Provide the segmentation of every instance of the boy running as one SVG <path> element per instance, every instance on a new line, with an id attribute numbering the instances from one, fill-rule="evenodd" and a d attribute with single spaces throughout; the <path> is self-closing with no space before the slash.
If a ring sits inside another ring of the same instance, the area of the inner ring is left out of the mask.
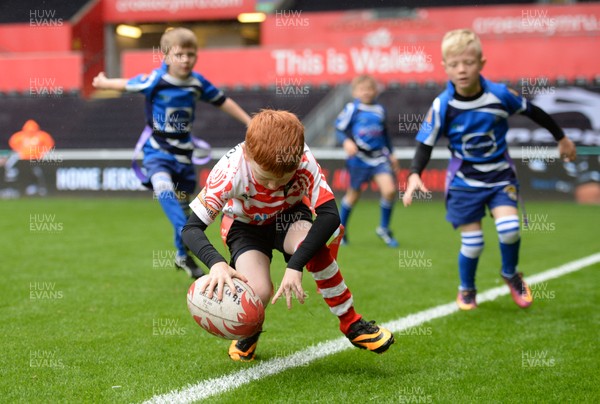
<path id="1" fill-rule="evenodd" d="M 393 206 L 397 193 L 394 172 L 399 169 L 398 161 L 394 158 L 391 142 L 388 135 L 385 120 L 386 113 L 382 105 L 375 102 L 378 93 L 377 84 L 374 78 L 368 75 L 362 75 L 355 78 L 352 82 L 352 93 L 354 101 L 347 104 L 342 112 L 338 115 L 335 125 L 338 139 L 342 144 L 347 156 L 346 166 L 350 177 L 350 185 L 341 203 L 341 224 L 347 229 L 347 224 L 352 210 L 361 195 L 363 186 L 374 180 L 379 188 L 381 193 L 380 204 L 380 223 L 376 230 L 376 234 L 390 247 L 398 247 L 398 243 L 389 228 Z M 347 244 L 348 240 L 345 235 L 342 243 Z"/>
<path id="2" fill-rule="evenodd" d="M 165 63 L 159 68 L 154 70 L 148 75 L 139 75 L 130 79 L 107 79 L 103 72 L 93 79 L 93 84 L 95 88 L 144 93 L 146 97 L 146 128 L 140 139 L 147 136 L 142 149 L 144 154 L 143 163 L 147 177 L 142 184 L 153 190 L 165 214 L 173 226 L 176 251 L 175 266 L 186 271 L 191 278 L 198 278 L 204 274 L 187 252 L 181 237 L 181 231 L 187 219 L 189 198 L 194 192 L 196 184 L 196 176 L 192 162 L 194 146 L 191 134 L 195 113 L 196 100 L 200 100 L 214 105 L 244 124 L 248 124 L 250 117 L 234 101 L 226 96 L 201 75 L 193 71 L 197 58 L 197 40 L 192 31 L 184 28 L 177 28 L 165 31 L 160 42 L 161 49 L 165 54 Z"/>
<path id="3" fill-rule="evenodd" d="M 519 307 L 526 308 L 532 304 L 533 299 L 530 289 L 517 269 L 520 244 L 520 226 L 517 207 L 518 185 L 513 163 L 508 153 L 506 138 L 508 127 L 507 118 L 512 114 L 521 113 L 548 130 L 557 141 L 560 155 L 566 161 L 573 161 L 576 157 L 575 145 L 549 115 L 506 86 L 486 80 L 480 74 L 486 62 L 479 39 L 472 31 L 464 29 L 447 32 L 442 41 L 443 66 L 449 78 L 447 89 L 435 99 L 417 136 L 418 144 L 411 166 L 403 202 L 406 207 L 411 204 L 413 192 L 417 190 L 428 191 L 421 180 L 420 175 L 430 158 L 433 147 L 441 136 L 448 137 L 452 156 L 449 164 L 446 185 L 446 219 L 461 232 L 462 243 L 458 256 L 458 263 L 460 282 L 457 303 L 461 310 L 470 310 L 476 308 L 476 297 L 475 274 L 484 243 L 481 221 L 487 207 L 493 216 L 498 235 L 502 261 L 501 276 L 510 288 L 512 298 Z"/>

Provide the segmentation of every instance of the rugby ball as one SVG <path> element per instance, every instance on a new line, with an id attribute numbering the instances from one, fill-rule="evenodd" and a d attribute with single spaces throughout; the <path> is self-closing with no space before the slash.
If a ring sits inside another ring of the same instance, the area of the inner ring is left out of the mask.
<path id="1" fill-rule="evenodd" d="M 249 285 L 234 277 L 233 282 L 236 288 L 236 293 L 232 293 L 228 285 L 224 284 L 223 298 L 220 302 L 217 298 L 216 288 L 211 299 L 207 297 L 208 289 L 201 293 L 198 285 L 204 278 L 199 278 L 190 287 L 187 294 L 187 303 L 189 311 L 196 322 L 204 329 L 215 336 L 230 340 L 235 340 L 252 336 L 262 329 L 264 318 L 264 308 L 262 302 Z"/>

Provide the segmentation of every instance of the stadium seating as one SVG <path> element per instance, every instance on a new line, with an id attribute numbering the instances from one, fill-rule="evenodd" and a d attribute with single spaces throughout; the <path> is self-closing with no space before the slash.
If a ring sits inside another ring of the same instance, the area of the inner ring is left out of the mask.
<path id="1" fill-rule="evenodd" d="M 0 143 L 6 144 L 13 130 L 17 132 L 26 120 L 33 118 L 56 139 L 56 147 L 65 149 L 132 148 L 144 125 L 144 97 L 140 95 L 124 95 L 118 98 L 85 100 L 75 95 L 67 95 L 61 97 L 47 98 L 18 96 L 8 97 L 0 97 L 0 108 L 4 117 L 3 127 L 9 130 L 0 133 Z M 261 108 L 268 107 L 293 111 L 302 118 L 330 89 L 314 87 L 303 97 L 289 97 L 277 96 L 274 89 L 226 89 L 226 94 L 232 97 L 247 111 L 256 112 Z M 195 124 L 193 133 L 209 141 L 213 147 L 229 147 L 240 142 L 244 134 L 243 127 L 224 113 L 207 104 L 201 103 L 197 109 L 198 118 Z"/>
<path id="2" fill-rule="evenodd" d="M 26 120 L 33 118 L 55 137 L 59 148 L 131 148 L 144 123 L 143 97 L 133 94 L 111 99 L 83 99 L 90 94 L 92 77 L 104 67 L 104 43 L 89 39 L 103 36 L 102 8 L 90 13 L 89 4 L 102 4 L 80 0 L 40 5 L 36 0 L 6 0 L 0 6 L 0 68 L 4 73 L 4 82 L 0 81 L 0 105 L 4 131 L 0 132 L 0 145 L 6 145 L 9 136 L 20 128 Z M 280 73 L 279 68 L 269 71 L 245 69 L 250 82 L 262 80 L 262 85 L 255 87 L 232 86 L 223 89 L 245 109 L 251 113 L 265 107 L 291 110 L 303 118 L 327 95 L 336 81 L 308 74 Z M 413 81 L 414 77 L 430 80 L 429 71 L 420 75 L 404 76 L 400 73 L 388 73 L 386 86 L 379 101 L 388 108 L 387 124 L 393 133 L 400 133 L 392 139 L 396 146 L 413 146 L 417 121 L 422 121 L 428 105 L 443 87 L 441 75 L 434 77 L 432 81 Z M 194 134 L 207 140 L 215 147 L 227 147 L 238 142 L 242 136 L 240 125 L 223 113 L 205 105 L 198 105 Z M 220 70 L 229 65 L 223 59 L 228 53 L 238 58 L 241 52 L 262 51 L 260 59 L 273 63 L 271 49 L 290 46 L 289 50 L 300 55 L 307 49 L 312 50 L 311 44 L 267 42 L 263 46 L 239 49 L 200 49 L 208 61 L 217 60 L 221 63 L 199 63 L 198 69 L 216 84 L 222 86 L 207 69 Z M 388 36 L 403 44 L 406 38 L 399 40 L 398 34 L 412 34 L 412 29 L 396 31 L 395 19 L 381 13 L 393 7 L 443 7 L 472 4 L 481 0 L 448 1 L 444 0 L 383 0 L 369 3 L 379 17 L 387 20 Z M 319 23 L 324 10 L 348 10 L 366 7 L 363 0 L 336 1 L 332 0 L 313 1 L 296 0 L 284 3 L 288 9 L 311 13 L 311 32 L 320 24 L 323 29 L 328 23 Z M 546 85 L 561 87 L 574 84 L 580 87 L 588 87 L 595 76 L 578 77 L 573 74 L 560 78 L 555 69 L 541 74 L 529 67 L 526 73 L 532 81 L 539 75 L 550 80 Z M 296 77 L 300 86 L 311 86 L 305 95 L 284 95 L 278 92 L 277 79 L 290 81 Z M 37 10 L 52 14 L 52 21 L 62 25 L 55 27 L 31 26 L 31 13 Z M 493 35 L 487 32 L 486 47 L 500 46 L 510 35 Z M 276 20 L 271 22 L 271 41 L 287 40 Z M 488 4 L 531 4 L 534 8 L 536 1 L 514 0 L 498 0 Z M 352 33 L 354 42 L 363 40 L 363 31 L 352 32 L 354 25 L 347 23 L 343 31 Z M 486 74 L 496 64 L 496 71 L 505 72 L 501 57 L 486 66 Z M 429 9 L 429 16 L 452 11 L 458 14 L 458 9 Z M 593 15 L 595 9 L 578 5 L 581 15 Z M 590 66 L 565 57 L 565 64 L 570 59 L 575 73 L 580 66 Z M 309 31 L 300 28 L 295 33 L 310 41 Z M 350 51 L 339 44 L 333 43 L 324 47 L 340 45 L 339 54 Z M 572 41 L 567 31 L 561 40 Z M 343 20 L 343 13 L 338 13 L 336 24 Z M 81 21 L 78 16 L 89 15 L 89 20 Z M 581 40 L 590 38 L 577 31 Z M 481 30 L 499 27 L 482 25 Z M 536 54 L 532 54 L 532 61 L 541 60 Z M 236 68 L 233 80 L 240 81 Z M 372 21 L 359 20 L 370 27 Z M 495 22 L 495 18 L 486 18 L 487 23 Z M 561 28 L 571 29 L 577 25 L 572 24 Z M 351 77 L 339 76 L 346 83 Z M 28 30 L 26 39 L 19 33 Z M 145 49 L 152 57 L 155 50 Z M 136 73 L 151 71 L 140 68 Z M 526 52 L 534 52 L 534 48 L 526 48 Z M 252 52 L 250 59 L 259 59 Z M 426 43 L 430 38 L 420 37 Z M 436 36 L 435 47 L 437 53 L 438 45 Z M 263 26 L 264 35 L 268 26 Z M 595 86 L 600 81 L 597 75 Z M 42 94 L 49 91 L 57 94 Z"/>
<path id="3" fill-rule="evenodd" d="M 38 0 L 3 0 L 0 4 L 0 24 L 13 23 L 29 23 L 31 13 L 35 10 L 39 10 L 44 9 L 53 11 L 53 17 L 59 19 L 68 20 L 74 16 L 89 0 L 50 1 L 41 2 Z"/>

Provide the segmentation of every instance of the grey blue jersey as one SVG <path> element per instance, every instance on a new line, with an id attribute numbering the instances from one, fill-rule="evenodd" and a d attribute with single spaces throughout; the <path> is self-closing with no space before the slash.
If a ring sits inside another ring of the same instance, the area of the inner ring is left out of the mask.
<path id="1" fill-rule="evenodd" d="M 442 135 L 447 137 L 453 158 L 461 160 L 460 166 L 449 184 L 450 189 L 468 189 L 487 188 L 517 183 L 510 161 L 506 139 L 508 128 L 507 118 L 511 115 L 526 111 L 531 107 L 527 100 L 503 84 L 495 83 L 480 77 L 483 93 L 474 100 L 464 101 L 457 99 L 453 83 L 449 82 L 446 90 L 435 99 L 417 135 L 417 141 L 433 147 Z"/>
<path id="2" fill-rule="evenodd" d="M 348 103 L 338 116 L 335 123 L 338 139 L 342 140 L 347 137 L 354 140 L 359 150 L 356 155 L 348 159 L 348 166 L 369 167 L 373 167 L 389 161 L 388 157 L 392 149 L 390 140 L 387 133 L 385 122 L 386 116 L 385 109 L 379 104 L 364 104 L 356 100 L 354 102 Z"/>
<path id="3" fill-rule="evenodd" d="M 152 129 L 153 133 L 144 147 L 145 156 L 154 152 L 162 152 L 173 155 L 177 160 L 183 163 L 190 163 L 193 147 L 190 135 L 195 115 L 196 100 L 200 100 L 219 106 L 226 100 L 224 94 L 200 74 L 193 72 L 187 79 L 183 80 L 171 76 L 167 71 L 167 67 L 164 65 L 149 74 L 139 75 L 128 80 L 125 91 L 132 92 L 139 92 L 145 95 L 146 99 L 145 109 L 146 117 L 146 124 Z"/>

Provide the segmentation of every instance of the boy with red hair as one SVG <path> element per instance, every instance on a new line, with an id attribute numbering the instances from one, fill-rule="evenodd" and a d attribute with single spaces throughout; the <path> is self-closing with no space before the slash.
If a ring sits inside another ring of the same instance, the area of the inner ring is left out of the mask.
<path id="1" fill-rule="evenodd" d="M 205 187 L 190 205 L 193 211 L 182 233 L 185 243 L 210 270 L 199 286 L 202 293 L 208 289 L 208 296 L 212 298 L 215 287 L 218 300 L 222 299 L 224 283 L 235 291 L 232 278 L 237 278 L 248 283 L 259 296 L 266 308 L 269 301 L 274 304 L 279 298 L 284 296 L 290 309 L 293 296 L 302 304 L 306 295 L 301 284 L 304 265 L 315 280 L 323 298 L 340 321 L 340 329 L 356 347 L 380 353 L 384 353 L 395 340 L 391 332 L 363 319 L 354 309 L 352 296 L 326 243 L 339 226 L 340 220 L 333 193 L 327 183 L 316 160 L 304 142 L 304 127 L 295 115 L 286 111 L 263 110 L 252 118 L 247 130 L 245 141 L 232 149 L 218 162 L 209 175 Z M 230 266 L 208 240 L 204 232 L 222 211 L 223 215 L 221 234 L 230 251 L 231 261 Z M 229 349 L 229 356 L 234 360 L 253 360 L 260 332 L 250 338 L 233 341 Z M 275 296 L 270 275 L 270 264 L 273 249 L 282 252 L 288 266 Z M 317 214 L 314 223 L 311 208 Z"/>

